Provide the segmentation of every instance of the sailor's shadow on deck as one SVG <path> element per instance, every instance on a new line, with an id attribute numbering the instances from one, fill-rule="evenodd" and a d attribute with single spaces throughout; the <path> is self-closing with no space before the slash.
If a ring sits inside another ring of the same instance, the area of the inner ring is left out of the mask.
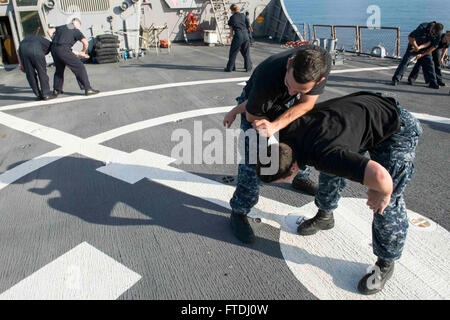
<path id="1" fill-rule="evenodd" d="M 33 101 L 39 101 L 35 95 L 30 87 L 22 87 L 8 86 L 0 83 L 0 101 L 20 101 L 24 102 Z M 84 95 L 84 92 L 80 91 L 81 92 L 69 92 L 65 91 L 66 92 L 58 97 L 61 98 L 71 96 L 77 96 Z M 20 95 L 25 94 L 27 95 Z"/>
<path id="2" fill-rule="evenodd" d="M 279 242 L 257 236 L 259 228 L 273 228 L 266 225 L 255 225 L 257 238 L 254 244 L 246 245 L 235 238 L 231 231 L 229 216 L 230 212 L 227 203 L 216 199 L 205 199 L 197 198 L 154 182 L 144 179 L 135 184 L 129 184 L 96 171 L 104 163 L 94 160 L 75 157 L 66 157 L 29 174 L 13 183 L 33 185 L 35 180 L 49 180 L 48 184 L 41 188 L 29 188 L 28 191 L 41 196 L 49 195 L 56 190 L 60 196 L 52 197 L 47 200 L 49 206 L 58 212 L 73 215 L 89 223 L 119 226 L 139 225 L 160 226 L 179 233 L 191 233 L 216 240 L 243 246 L 275 258 L 285 260 L 281 252 Z M 351 291 L 356 290 L 356 278 L 354 286 L 334 275 L 340 274 L 336 270 L 351 270 L 356 267 L 365 271 L 365 265 L 354 262 L 310 255 L 301 248 L 293 247 L 289 249 L 301 252 L 301 256 L 309 255 L 314 265 L 333 276 L 334 283 L 343 289 Z M 125 204 L 142 215 L 143 219 L 135 218 L 117 217 L 113 216 L 115 206 L 120 203 Z M 270 213 L 265 213 L 265 218 L 274 219 L 280 218 Z M 17 163 L 7 169 L 11 169 L 21 163 Z M 299 264 L 303 261 L 292 261 Z"/>
<path id="3" fill-rule="evenodd" d="M 0 84 L 0 101 L 4 100 L 17 101 L 15 100 L 22 101 L 36 101 L 36 97 L 30 87 L 21 87 L 5 85 L 6 84 Z M 26 96 L 21 96 L 18 94 L 25 94 L 30 94 Z"/>
<path id="4" fill-rule="evenodd" d="M 365 275 L 365 272 L 369 266 L 365 264 L 357 262 L 315 255 L 308 252 L 303 248 L 284 243 L 283 246 L 285 250 L 290 252 L 289 257 L 283 256 L 280 249 L 280 243 L 276 241 L 276 250 L 280 252 L 282 259 L 301 265 L 307 263 L 323 270 L 326 273 L 332 276 L 333 282 L 337 287 L 354 293 L 358 293 L 357 286 L 359 279 Z M 253 249 L 267 254 L 267 244 L 273 245 L 275 242 L 267 239 L 258 237 L 257 230 L 254 230 L 257 237 L 255 243 L 249 247 Z M 280 223 L 284 223 L 284 218 L 274 214 L 269 212 L 262 212 L 263 218 Z M 223 201 L 222 206 L 226 206 L 228 204 Z M 217 199 L 211 199 L 210 201 L 218 202 Z M 314 241 L 314 237 L 310 237 L 308 238 Z M 307 256 L 306 262 L 302 259 Z M 368 238 L 372 235 L 368 234 Z M 360 272 L 360 274 L 354 274 Z"/>
<path id="5" fill-rule="evenodd" d="M 432 121 L 429 121 L 421 119 L 420 122 L 425 125 L 434 130 L 439 131 L 446 133 L 450 133 L 450 127 L 448 124 L 440 123 Z"/>

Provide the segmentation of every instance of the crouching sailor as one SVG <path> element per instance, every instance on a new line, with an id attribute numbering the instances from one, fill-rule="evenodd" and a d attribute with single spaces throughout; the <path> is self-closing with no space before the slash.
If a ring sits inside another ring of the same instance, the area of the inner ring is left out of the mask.
<path id="1" fill-rule="evenodd" d="M 27 36 L 21 43 L 19 47 L 20 67 L 21 71 L 25 72 L 28 81 L 34 93 L 39 100 L 48 100 L 57 97 L 50 92 L 49 78 L 47 72 L 47 65 L 45 57 L 50 51 L 51 46 L 51 42 L 43 37 L 38 35 Z"/>
<path id="2" fill-rule="evenodd" d="M 280 144 L 270 146 L 269 151 L 279 146 L 279 171 L 273 175 L 264 175 L 264 167 L 271 166 L 270 162 L 265 165 L 257 164 L 257 175 L 264 182 L 280 182 L 292 179 L 299 169 L 307 165 L 313 166 L 320 171 L 318 191 L 314 201 L 319 210 L 315 217 L 300 224 L 297 230 L 300 235 L 305 236 L 314 234 L 320 230 L 328 230 L 334 227 L 333 211 L 337 208 L 339 199 L 348 179 L 361 183 L 368 187 L 367 193 L 368 199 L 367 204 L 374 213 L 372 229 L 373 252 L 378 257 L 372 272 L 365 275 L 358 284 L 359 291 L 363 294 L 373 294 L 382 290 L 386 282 L 393 274 L 395 261 L 401 257 L 407 233 L 408 224 L 407 215 L 403 194 L 405 188 L 413 176 L 414 168 L 415 150 L 422 131 L 419 122 L 393 99 L 367 92 L 358 92 L 353 94 L 319 103 L 308 113 L 294 122 L 280 133 Z M 368 151 L 370 159 L 363 155 Z"/>

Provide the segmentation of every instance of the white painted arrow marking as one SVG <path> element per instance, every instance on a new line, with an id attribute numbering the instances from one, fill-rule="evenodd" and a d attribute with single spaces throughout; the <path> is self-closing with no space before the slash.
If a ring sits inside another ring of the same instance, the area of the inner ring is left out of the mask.
<path id="1" fill-rule="evenodd" d="M 158 179 L 165 177 L 167 180 L 170 172 L 177 172 L 171 170 L 170 164 L 176 161 L 176 159 L 139 149 L 120 160 L 114 160 L 114 162 L 110 163 L 103 167 L 98 168 L 97 171 L 98 171 L 131 184 L 133 184 L 145 178 Z M 152 165 L 148 166 L 150 162 Z M 173 179 L 177 177 L 172 177 Z"/>
<path id="2" fill-rule="evenodd" d="M 141 276 L 85 242 L 83 242 L 65 254 L 48 264 L 0 295 L 0 300 L 90 300 L 94 299 L 103 300 L 111 300 L 119 298 L 123 293 L 133 286 L 136 282 L 140 280 Z"/>

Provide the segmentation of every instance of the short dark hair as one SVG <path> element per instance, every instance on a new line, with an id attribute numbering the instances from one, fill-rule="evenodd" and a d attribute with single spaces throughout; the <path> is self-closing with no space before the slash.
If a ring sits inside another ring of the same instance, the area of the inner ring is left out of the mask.
<path id="1" fill-rule="evenodd" d="M 239 8 L 236 4 L 232 4 L 230 7 L 230 10 L 234 12 L 238 10 L 239 10 Z"/>
<path id="2" fill-rule="evenodd" d="M 446 44 L 447 43 L 450 42 L 450 31 L 446 31 L 448 32 L 442 34 L 441 41 L 447 40 Z"/>
<path id="3" fill-rule="evenodd" d="M 437 23 L 433 26 L 435 27 L 433 28 L 436 34 L 440 34 L 443 31 L 444 27 L 442 23 Z"/>
<path id="4" fill-rule="evenodd" d="M 268 148 L 267 155 L 270 159 L 274 149 L 278 147 L 279 153 L 279 163 L 278 170 L 275 174 L 271 175 L 266 175 L 262 174 L 261 169 L 271 167 L 272 161 L 266 164 L 261 164 L 259 157 L 256 166 L 256 173 L 258 177 L 262 182 L 269 183 L 277 180 L 287 178 L 290 174 L 290 169 L 296 160 L 294 155 L 293 150 L 289 145 L 284 143 L 279 144 L 271 144 Z"/>
<path id="5" fill-rule="evenodd" d="M 313 81 L 316 82 L 320 81 L 321 78 L 324 77 L 328 68 L 328 62 L 325 54 L 320 50 L 313 48 L 306 48 L 308 49 L 298 50 L 294 56 L 292 61 L 289 67 L 294 69 L 294 78 L 297 83 L 302 83 L 302 84 Z"/>

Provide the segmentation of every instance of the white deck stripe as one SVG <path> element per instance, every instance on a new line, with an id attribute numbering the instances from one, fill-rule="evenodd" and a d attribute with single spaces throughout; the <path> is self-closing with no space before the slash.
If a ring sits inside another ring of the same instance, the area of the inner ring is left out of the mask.
<path id="1" fill-rule="evenodd" d="M 411 112 L 417 119 L 426 121 L 444 124 L 450 125 L 450 119 L 448 118 L 431 115 L 426 114 L 422 113 L 417 113 Z"/>
<path id="2" fill-rule="evenodd" d="M 136 282 L 140 280 L 141 276 L 116 261 L 102 252 L 85 242 L 79 245 L 55 260 L 40 269 L 0 295 L 0 300 L 111 300 L 119 298 L 123 293 L 133 286 Z"/>
<path id="3" fill-rule="evenodd" d="M 145 120 L 117 128 L 91 137 L 86 139 L 94 143 L 98 143 L 99 144 L 117 137 L 137 131 L 145 129 L 170 122 L 201 116 L 205 116 L 210 115 L 228 112 L 234 105 L 232 106 L 218 107 L 201 109 L 197 109 L 193 110 L 169 115 L 151 119 Z"/>
<path id="4" fill-rule="evenodd" d="M 203 80 L 163 84 L 133 88 L 102 92 L 96 95 L 88 96 L 81 95 L 59 98 L 47 101 L 37 101 L 25 103 L 21 103 L 0 107 L 0 111 L 4 111 L 36 107 L 48 105 L 54 105 L 62 103 L 94 99 L 119 95 L 129 94 L 147 91 L 186 86 L 212 84 L 247 81 L 250 77 L 242 77 L 238 78 Z M 371 68 L 361 68 L 341 70 L 332 70 L 329 74 L 337 74 L 359 72 L 384 70 L 393 69 L 397 67 L 375 67 Z"/>
<path id="5" fill-rule="evenodd" d="M 329 73 L 334 74 L 350 73 L 359 72 L 378 71 L 383 70 L 388 70 L 395 69 L 398 67 L 396 66 L 392 66 L 388 67 L 379 67 L 363 68 L 359 68 L 340 70 L 333 70 Z"/>
<path id="6" fill-rule="evenodd" d="M 239 82 L 248 80 L 248 77 L 242 77 L 238 78 L 235 78 L 204 80 L 184 82 L 168 83 L 149 86 L 125 89 L 104 92 L 94 95 L 88 96 L 80 95 L 54 99 L 46 101 L 36 101 L 32 102 L 15 104 L 7 106 L 0 107 L 0 111 L 5 111 L 26 108 L 41 106 L 58 104 L 71 102 L 85 100 L 95 99 L 120 95 L 136 93 L 161 89 L 173 88 L 177 87 L 190 86 L 235 82 Z"/>

